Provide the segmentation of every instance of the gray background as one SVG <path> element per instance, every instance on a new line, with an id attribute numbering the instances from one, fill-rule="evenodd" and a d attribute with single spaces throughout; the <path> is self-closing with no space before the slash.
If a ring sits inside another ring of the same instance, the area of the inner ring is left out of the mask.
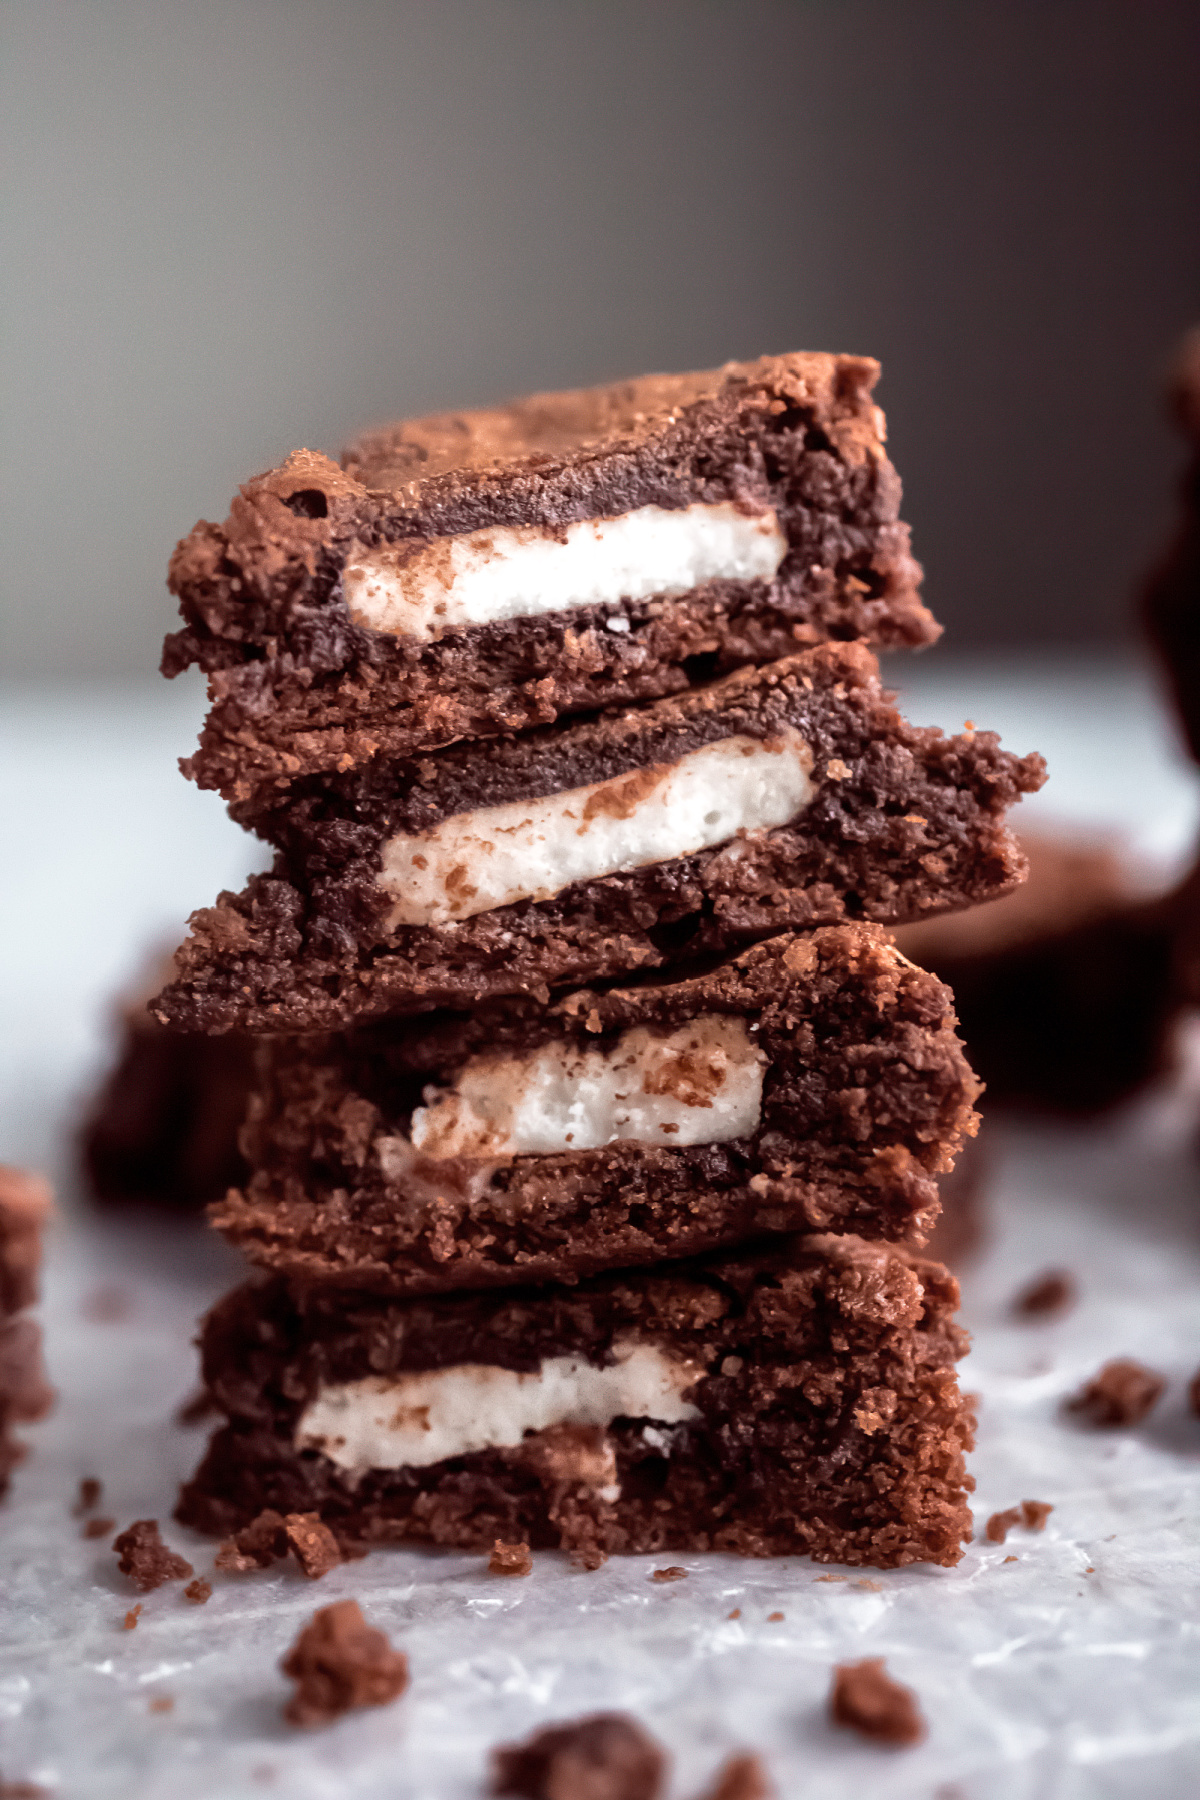
<path id="1" fill-rule="evenodd" d="M 201 515 L 223 518 L 234 484 L 301 443 L 334 451 L 358 425 L 398 413 L 794 346 L 869 351 L 885 361 L 884 400 L 931 601 L 958 645 L 1110 642 L 1127 630 L 1133 579 L 1163 526 L 1178 452 L 1161 418 L 1156 387 L 1175 338 L 1200 310 L 1199 7 L 1143 0 L 839 0 L 602 0 L 240 1 L 18 0 L 3 6 L 2 152 L 9 175 L 4 257 L 3 670 L 33 676 L 148 675 L 174 614 L 162 578 L 171 545 Z"/>

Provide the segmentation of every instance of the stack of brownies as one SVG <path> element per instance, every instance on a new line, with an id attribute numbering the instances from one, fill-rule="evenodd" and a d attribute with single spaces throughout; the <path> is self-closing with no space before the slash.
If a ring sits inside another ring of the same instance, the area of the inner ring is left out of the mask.
<path id="1" fill-rule="evenodd" d="M 214 1223 L 265 1272 L 217 1305 L 202 1334 L 206 1386 L 227 1420 L 181 1499 L 184 1522 L 225 1534 L 266 1510 L 313 1512 L 344 1539 L 565 1548 L 591 1566 L 613 1551 L 725 1549 L 884 1565 L 956 1561 L 969 1528 L 964 1460 L 972 1425 L 953 1372 L 964 1345 L 953 1278 L 916 1253 L 938 1216 L 937 1182 L 974 1126 L 978 1086 L 962 1054 L 948 989 L 899 954 L 886 927 L 1002 895 L 1024 872 L 1003 814 L 1044 779 L 1040 757 L 1013 758 L 985 731 L 951 738 L 906 724 L 883 693 L 871 648 L 932 642 L 866 358 L 794 354 L 405 423 L 364 437 L 338 464 L 304 450 L 242 489 L 224 526 L 198 524 L 171 565 L 186 627 L 168 642 L 164 670 L 205 669 L 213 705 L 188 772 L 277 850 L 273 869 L 197 916 L 155 1013 L 172 1029 L 258 1036 L 258 1077 L 243 1140 L 250 1178 L 211 1210 Z"/>

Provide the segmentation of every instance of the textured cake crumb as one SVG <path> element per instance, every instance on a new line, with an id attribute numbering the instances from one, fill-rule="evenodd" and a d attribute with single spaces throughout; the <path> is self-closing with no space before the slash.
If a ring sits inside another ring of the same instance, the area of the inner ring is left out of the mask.
<path id="1" fill-rule="evenodd" d="M 785 1618 L 783 1611 L 775 1611 L 767 1615 L 767 1622 L 783 1622 Z"/>
<path id="2" fill-rule="evenodd" d="M 636 1720 L 624 1714 L 600 1714 L 543 1729 L 521 1744 L 498 1747 L 492 1754 L 492 1795 L 520 1797 L 524 1800 L 619 1800 L 657 1800 L 663 1789 L 668 1765 L 662 1749 Z"/>
<path id="3" fill-rule="evenodd" d="M 1063 1315 L 1074 1305 L 1077 1297 L 1075 1281 L 1067 1271 L 1051 1270 L 1036 1278 L 1015 1296 L 1012 1309 L 1017 1316 L 1027 1318 L 1044 1318 Z"/>
<path id="4" fill-rule="evenodd" d="M 498 1539 L 493 1544 L 488 1564 L 488 1572 L 496 1575 L 522 1577 L 531 1574 L 533 1566 L 532 1554 L 528 1543 L 506 1543 Z"/>
<path id="5" fill-rule="evenodd" d="M 651 1580 L 657 1583 L 670 1583 L 686 1578 L 689 1571 L 680 1566 L 673 1565 L 654 1570 L 651 1576 Z"/>
<path id="6" fill-rule="evenodd" d="M 1024 1500 L 1017 1506 L 1000 1511 L 989 1517 L 985 1530 L 986 1539 L 991 1543 L 1004 1544 L 1009 1530 L 1019 1525 L 1030 1531 L 1039 1532 L 1043 1530 L 1048 1516 L 1054 1509 L 1052 1504 L 1033 1500 Z"/>
<path id="7" fill-rule="evenodd" d="M 773 1800 L 775 1790 L 759 1757 L 749 1752 L 732 1755 L 719 1771 L 715 1783 L 705 1800 Z"/>
<path id="8" fill-rule="evenodd" d="M 1107 1363 L 1067 1404 L 1068 1410 L 1085 1415 L 1093 1425 L 1105 1427 L 1136 1425 L 1146 1417 L 1160 1398 L 1166 1384 L 1162 1376 L 1131 1359 L 1116 1359 Z"/>
<path id="9" fill-rule="evenodd" d="M 197 1605 L 206 1604 L 213 1592 L 212 1585 L 206 1578 L 198 1577 L 187 1585 L 184 1590 L 184 1598 L 189 1602 Z"/>
<path id="10" fill-rule="evenodd" d="M 830 1698 L 831 1715 L 836 1724 L 850 1728 L 877 1742 L 898 1747 L 913 1745 L 924 1739 L 926 1727 L 912 1691 L 891 1679 L 885 1672 L 884 1658 L 868 1658 L 856 1664 L 837 1666 Z"/>
<path id="11" fill-rule="evenodd" d="M 86 1520 L 82 1527 L 81 1536 L 86 1540 L 106 1537 L 115 1529 L 115 1518 L 102 1516 Z"/>
<path id="12" fill-rule="evenodd" d="M 332 1532 L 315 1513 L 286 1515 L 284 1521 L 286 1541 L 306 1578 L 318 1580 L 343 1561 L 343 1556 L 337 1540 Z"/>
<path id="13" fill-rule="evenodd" d="M 317 1610 L 281 1663 L 282 1672 L 297 1683 L 297 1689 L 283 1711 L 289 1723 L 306 1727 L 327 1723 L 353 1709 L 388 1704 L 402 1694 L 409 1684 L 408 1657 L 393 1649 L 386 1635 L 366 1622 L 357 1601 L 347 1599 Z"/>
<path id="14" fill-rule="evenodd" d="M 135 1629 L 143 1609 L 142 1603 L 137 1603 L 124 1614 L 123 1627 L 126 1631 Z"/>
<path id="15" fill-rule="evenodd" d="M 318 1579 L 348 1558 L 337 1538 L 315 1513 L 282 1515 L 273 1509 L 265 1509 L 248 1525 L 220 1545 L 215 1558 L 215 1566 L 225 1572 L 239 1573 L 266 1568 L 292 1551 L 304 1575 L 310 1579 Z"/>
<path id="16" fill-rule="evenodd" d="M 121 1572 L 129 1576 L 140 1591 L 149 1592 L 169 1581 L 193 1576 L 193 1566 L 162 1543 L 157 1520 L 137 1520 L 114 1540 L 112 1548 L 119 1556 L 118 1566 Z"/>
<path id="17" fill-rule="evenodd" d="M 73 1508 L 74 1516 L 81 1517 L 94 1509 L 101 1499 L 103 1488 L 101 1480 L 93 1477 L 85 1477 L 80 1480 L 78 1497 Z"/>

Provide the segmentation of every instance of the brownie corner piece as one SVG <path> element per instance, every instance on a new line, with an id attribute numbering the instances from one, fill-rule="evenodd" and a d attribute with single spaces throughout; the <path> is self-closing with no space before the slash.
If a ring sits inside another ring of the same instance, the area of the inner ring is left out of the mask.
<path id="1" fill-rule="evenodd" d="M 953 1320 L 958 1285 L 939 1264 L 854 1238 L 818 1236 L 556 1288 L 399 1301 L 291 1285 L 278 1276 L 234 1291 L 210 1315 L 203 1332 L 204 1379 L 227 1420 L 180 1500 L 181 1521 L 223 1535 L 269 1509 L 318 1513 L 333 1530 L 362 1542 L 408 1541 L 487 1550 L 496 1540 L 567 1549 L 593 1563 L 610 1553 L 724 1549 L 754 1556 L 810 1553 L 816 1560 L 880 1566 L 957 1562 L 971 1531 L 964 1458 L 974 1426 L 953 1372 L 967 1338 Z"/>
<path id="2" fill-rule="evenodd" d="M 223 526 L 203 521 L 177 546 L 168 574 L 185 622 L 164 646 L 165 675 L 197 663 L 209 675 L 211 709 L 189 773 L 239 804 L 284 790 L 298 776 L 550 722 L 560 715 L 662 696 L 705 674 L 772 659 L 819 640 L 864 638 L 891 647 L 931 642 L 940 631 L 919 598 L 920 574 L 899 516 L 899 482 L 883 448 L 883 418 L 871 395 L 879 366 L 867 358 L 793 353 L 689 375 L 652 376 L 603 388 L 532 396 L 504 407 L 411 420 L 364 436 L 338 463 L 306 450 L 243 485 Z"/>

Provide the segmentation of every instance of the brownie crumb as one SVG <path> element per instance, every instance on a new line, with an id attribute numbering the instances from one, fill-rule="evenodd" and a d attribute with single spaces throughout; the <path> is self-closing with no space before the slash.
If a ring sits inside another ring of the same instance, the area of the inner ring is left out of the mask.
<path id="1" fill-rule="evenodd" d="M 103 1488 L 101 1481 L 93 1476 L 80 1479 L 78 1497 L 72 1509 L 74 1517 L 82 1517 L 94 1509 L 101 1499 Z"/>
<path id="2" fill-rule="evenodd" d="M 114 1518 L 101 1516 L 87 1520 L 82 1527 L 81 1536 L 88 1540 L 107 1537 L 114 1530 L 116 1522 Z"/>
<path id="3" fill-rule="evenodd" d="M 273 1509 L 265 1509 L 248 1526 L 219 1545 L 214 1564 L 221 1571 L 237 1573 L 263 1569 L 293 1553 L 304 1575 L 310 1579 L 318 1579 L 348 1558 L 338 1539 L 315 1513 L 282 1515 Z"/>
<path id="4" fill-rule="evenodd" d="M 673 1565 L 654 1570 L 651 1576 L 651 1580 L 657 1583 L 670 1583 L 687 1578 L 688 1571 L 681 1566 Z"/>
<path id="5" fill-rule="evenodd" d="M 1008 1531 L 1019 1525 L 1030 1531 L 1039 1532 L 1043 1530 L 1048 1516 L 1054 1509 L 1052 1504 L 1024 1499 L 1018 1506 L 995 1513 L 987 1520 L 985 1535 L 991 1543 L 1002 1544 L 1006 1541 Z"/>
<path id="6" fill-rule="evenodd" d="M 286 1515 L 284 1522 L 286 1541 L 306 1578 L 314 1580 L 322 1577 L 342 1562 L 343 1558 L 337 1539 L 316 1513 Z"/>
<path id="7" fill-rule="evenodd" d="M 730 1620 L 736 1620 L 741 1618 L 741 1608 L 735 1608 L 726 1616 Z"/>
<path id="8" fill-rule="evenodd" d="M 357 1602 L 347 1599 L 317 1610 L 281 1663 L 282 1671 L 299 1685 L 284 1709 L 284 1717 L 297 1726 L 314 1726 L 330 1722 L 351 1709 L 390 1703 L 405 1691 L 409 1681 L 407 1656 L 393 1649 L 385 1633 L 368 1625 Z"/>
<path id="9" fill-rule="evenodd" d="M 1009 1564 L 1017 1562 L 1020 1559 L 1014 1554 L 1008 1554 L 1003 1560 L 1004 1564 Z"/>
<path id="10" fill-rule="evenodd" d="M 206 1578 L 198 1577 L 187 1585 L 184 1590 L 184 1597 L 188 1602 L 198 1605 L 205 1604 L 211 1597 L 213 1590 L 212 1585 Z"/>
<path id="11" fill-rule="evenodd" d="M 590 1800 L 656 1800 L 663 1790 L 667 1766 L 663 1750 L 636 1720 L 624 1714 L 600 1714 L 544 1729 L 521 1744 L 498 1747 L 492 1754 L 492 1795 L 521 1797 L 525 1800 L 564 1800 L 576 1796 Z"/>
<path id="12" fill-rule="evenodd" d="M 506 1543 L 498 1539 L 493 1544 L 488 1564 L 488 1572 L 495 1575 L 521 1577 L 532 1574 L 533 1560 L 529 1545 L 525 1543 Z"/>
<path id="13" fill-rule="evenodd" d="M 870 1658 L 855 1664 L 837 1666 L 830 1698 L 831 1715 L 836 1724 L 851 1728 L 874 1741 L 898 1747 L 916 1744 L 924 1738 L 926 1727 L 912 1691 L 886 1676 L 883 1658 Z"/>
<path id="14" fill-rule="evenodd" d="M 719 1770 L 715 1784 L 707 1796 L 707 1800 L 774 1800 L 775 1791 L 759 1758 L 755 1754 L 743 1753 L 732 1756 Z"/>
<path id="15" fill-rule="evenodd" d="M 1132 1359 L 1116 1359 L 1107 1363 L 1067 1404 L 1068 1410 L 1085 1414 L 1093 1425 L 1111 1427 L 1138 1424 L 1149 1414 L 1164 1390 L 1166 1379 Z"/>
<path id="16" fill-rule="evenodd" d="M 594 1544 L 577 1547 L 571 1551 L 570 1558 L 572 1566 L 586 1572 L 594 1572 L 603 1566 L 608 1561 L 608 1553 Z"/>
<path id="17" fill-rule="evenodd" d="M 1075 1304 L 1077 1293 L 1074 1279 L 1067 1271 L 1053 1270 L 1040 1275 L 1016 1295 L 1012 1309 L 1017 1316 L 1027 1318 L 1043 1318 L 1063 1315 Z"/>
<path id="18" fill-rule="evenodd" d="M 159 1714 L 169 1713 L 174 1709 L 175 1703 L 174 1697 L 167 1695 L 158 1695 L 151 1698 L 149 1702 L 149 1712 Z"/>
<path id="19" fill-rule="evenodd" d="M 193 1576 L 193 1566 L 162 1543 L 157 1520 L 137 1520 L 114 1540 L 112 1549 L 119 1554 L 119 1570 L 130 1577 L 140 1592 L 149 1592 L 168 1581 Z"/>
<path id="20" fill-rule="evenodd" d="M 124 1614 L 123 1627 L 126 1631 L 135 1629 L 143 1609 L 142 1603 L 137 1603 Z"/>

